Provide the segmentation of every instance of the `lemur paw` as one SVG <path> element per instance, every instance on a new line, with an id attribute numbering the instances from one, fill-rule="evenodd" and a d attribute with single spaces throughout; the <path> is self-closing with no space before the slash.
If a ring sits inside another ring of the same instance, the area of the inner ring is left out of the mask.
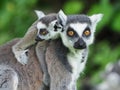
<path id="1" fill-rule="evenodd" d="M 15 59 L 16 57 L 17 61 L 24 65 L 27 64 L 28 58 L 27 54 L 28 50 L 24 50 L 20 51 L 16 51 L 14 54 L 15 54 Z"/>

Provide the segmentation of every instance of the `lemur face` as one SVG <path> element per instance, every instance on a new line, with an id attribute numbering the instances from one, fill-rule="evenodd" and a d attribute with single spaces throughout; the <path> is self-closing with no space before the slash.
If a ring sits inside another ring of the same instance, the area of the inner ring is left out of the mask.
<path id="1" fill-rule="evenodd" d="M 44 40 L 55 39 L 58 37 L 59 37 L 59 33 L 60 29 L 59 31 L 55 25 L 57 20 L 56 15 L 57 14 L 48 14 L 50 15 L 45 15 L 41 18 L 39 18 L 39 22 L 37 24 L 38 33 L 37 34 L 36 41 L 40 41 Z M 37 11 L 38 16 L 40 16 L 39 13 L 39 11 Z"/>
<path id="2" fill-rule="evenodd" d="M 93 43 L 94 39 L 94 34 L 96 26 L 97 23 L 101 20 L 102 14 L 99 14 L 91 16 L 90 17 L 85 15 L 72 15 L 66 16 L 61 10 L 58 14 L 58 20 L 57 20 L 59 24 L 63 27 L 63 32 L 60 33 L 62 40 L 64 45 L 70 49 L 84 49 L 88 47 L 89 45 Z"/>

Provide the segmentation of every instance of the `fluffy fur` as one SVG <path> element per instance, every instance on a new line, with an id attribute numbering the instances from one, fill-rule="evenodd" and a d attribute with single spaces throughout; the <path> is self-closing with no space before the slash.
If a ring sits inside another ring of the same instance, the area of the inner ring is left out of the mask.
<path id="1" fill-rule="evenodd" d="M 97 23 L 101 20 L 102 16 L 102 14 L 97 14 L 92 16 L 80 15 L 73 15 L 67 16 L 62 12 L 64 11 L 60 11 L 58 14 L 57 20 L 60 27 L 60 25 L 61 25 L 63 29 L 63 32 L 60 33 L 61 38 L 63 43 L 69 50 L 69 52 L 67 54 L 67 59 L 72 69 L 72 79 L 73 81 L 71 83 L 71 87 L 73 83 L 76 82 L 80 74 L 83 70 L 85 66 L 87 60 L 88 54 L 88 49 L 89 45 L 91 45 L 93 43 L 94 39 L 94 34 Z M 76 35 L 72 36 L 67 35 L 67 33 L 69 30 L 69 29 L 75 33 L 75 34 Z M 85 36 L 84 33 L 84 32 L 87 28 L 88 30 L 89 28 L 90 34 L 89 36 Z"/>
<path id="2" fill-rule="evenodd" d="M 56 15 L 54 14 L 45 15 L 43 12 L 39 11 L 35 11 L 38 17 L 38 19 L 29 29 L 23 38 L 17 43 L 12 47 L 12 50 L 16 59 L 17 59 L 17 61 L 24 65 L 27 64 L 28 60 L 27 51 L 28 53 L 28 48 L 32 45 L 36 43 L 35 39 L 39 39 L 36 41 L 42 40 L 46 40 L 53 39 L 57 38 L 59 34 L 58 33 L 58 32 L 53 30 L 56 28 L 54 28 L 56 21 Z M 46 50 L 46 43 L 39 42 L 36 47 L 36 53 L 38 57 L 38 59 L 40 62 L 41 65 L 42 63 L 41 67 L 44 73 L 44 74 L 43 78 L 44 76 L 43 83 L 44 81 L 45 85 L 48 85 L 49 83 L 49 77 L 46 65 L 45 58 L 44 54 Z M 45 35 L 43 35 L 39 32 L 43 29 L 48 31 L 49 32 Z M 38 55 L 41 54 L 41 52 L 43 56 Z"/>

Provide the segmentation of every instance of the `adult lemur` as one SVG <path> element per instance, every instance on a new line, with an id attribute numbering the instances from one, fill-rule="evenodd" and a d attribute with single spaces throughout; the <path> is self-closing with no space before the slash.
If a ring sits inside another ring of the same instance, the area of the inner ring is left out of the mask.
<path id="1" fill-rule="evenodd" d="M 61 59 L 61 60 L 66 67 L 66 62 L 65 64 L 66 61 L 68 65 L 67 66 L 71 66 L 71 68 L 67 68 L 71 71 L 72 77 L 73 82 L 70 84 L 72 84 L 77 81 L 78 78 L 80 74 L 83 70 L 85 66 L 88 55 L 88 46 L 92 44 L 94 40 L 94 34 L 96 27 L 97 24 L 101 19 L 103 15 L 101 14 L 96 14 L 91 16 L 81 15 L 70 15 L 66 16 L 61 10 L 58 14 L 57 22 L 58 26 L 62 26 L 62 32 L 60 32 L 60 35 L 64 46 L 68 49 L 66 54 L 65 56 L 66 58 Z"/>
<path id="2" fill-rule="evenodd" d="M 28 48 L 32 45 L 36 43 L 37 40 L 38 42 L 38 40 L 42 41 L 45 40 L 54 39 L 58 37 L 58 33 L 56 32 L 54 32 L 54 28 L 56 21 L 56 14 L 50 14 L 46 15 L 41 11 L 35 10 L 37 11 L 35 11 L 38 17 L 38 20 L 34 23 L 33 24 L 28 30 L 24 37 L 15 45 L 12 47 L 13 52 L 18 62 L 19 62 L 24 65 L 27 64 L 28 58 L 27 54 L 28 50 L 27 48 Z M 36 38 L 36 41 L 35 40 Z"/>

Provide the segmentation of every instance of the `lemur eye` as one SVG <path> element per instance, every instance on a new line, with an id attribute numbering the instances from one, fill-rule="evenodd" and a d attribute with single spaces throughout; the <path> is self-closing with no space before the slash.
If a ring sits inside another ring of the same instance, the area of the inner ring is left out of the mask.
<path id="1" fill-rule="evenodd" d="M 75 35 L 75 33 L 72 28 L 68 28 L 67 33 L 67 35 L 71 37 Z"/>
<path id="2" fill-rule="evenodd" d="M 70 36 L 74 36 L 75 32 L 74 34 L 74 31 L 69 31 L 66 33 Z"/>
<path id="3" fill-rule="evenodd" d="M 89 28 L 86 28 L 83 33 L 85 37 L 86 35 L 86 37 L 90 36 L 91 33 Z"/>
<path id="4" fill-rule="evenodd" d="M 40 29 L 40 30 L 39 34 L 41 35 L 45 35 L 49 32 L 45 29 Z"/>

